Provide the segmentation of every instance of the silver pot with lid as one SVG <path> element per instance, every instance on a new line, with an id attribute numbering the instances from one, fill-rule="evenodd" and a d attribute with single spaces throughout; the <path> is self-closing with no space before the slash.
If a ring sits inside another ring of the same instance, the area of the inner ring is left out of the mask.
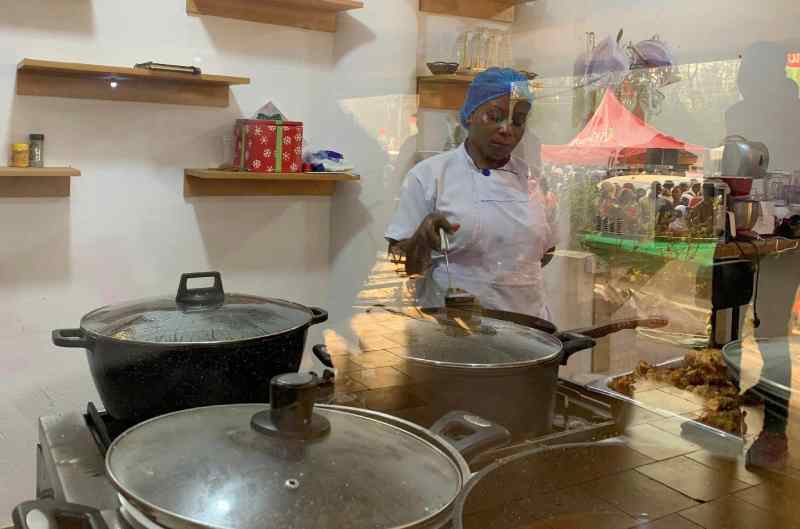
<path id="1" fill-rule="evenodd" d="M 444 418 L 439 427 L 442 434 L 458 430 L 460 440 L 451 442 L 429 430 L 394 417 L 372 411 L 313 403 L 319 382 L 315 374 L 297 373 L 276 376 L 271 383 L 270 409 L 258 404 L 225 405 L 183 410 L 148 420 L 127 430 L 112 443 L 106 455 L 106 475 L 122 497 L 122 514 L 134 527 L 161 527 L 177 529 L 338 528 L 439 528 L 449 521 L 457 496 L 471 475 L 460 450 L 488 448 L 507 442 L 510 433 L 475 417 Z M 55 522 L 59 509 L 76 508 L 42 500 L 19 505 L 13 515 L 18 529 L 29 529 L 30 512 L 39 511 Z M 98 512 L 88 508 L 80 516 L 90 521 L 95 529 L 106 529 Z"/>
<path id="2" fill-rule="evenodd" d="M 376 307 L 369 310 L 392 314 L 404 323 L 397 332 L 385 336 L 404 347 L 404 364 L 398 367 L 420 383 L 417 387 L 437 417 L 451 410 L 462 410 L 482 417 L 511 431 L 514 435 L 541 436 L 551 432 L 555 406 L 559 366 L 566 365 L 572 354 L 593 348 L 596 339 L 618 331 L 643 327 L 654 328 L 666 326 L 669 321 L 660 317 L 616 321 L 597 326 L 560 332 L 551 322 L 527 315 L 480 308 L 475 310 L 432 309 L 401 311 L 384 307 Z"/>

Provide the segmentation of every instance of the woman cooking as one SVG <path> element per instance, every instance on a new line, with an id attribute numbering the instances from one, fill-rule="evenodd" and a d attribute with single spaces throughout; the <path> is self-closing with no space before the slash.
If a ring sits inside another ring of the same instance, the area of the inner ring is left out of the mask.
<path id="1" fill-rule="evenodd" d="M 456 149 L 425 160 L 410 171 L 404 184 L 399 204 L 385 235 L 390 244 L 390 253 L 404 255 L 406 272 L 410 275 L 425 275 L 417 281 L 417 303 L 423 307 L 442 307 L 449 286 L 469 292 L 485 308 L 527 314 L 545 319 L 549 317 L 543 294 L 542 267 L 551 259 L 554 248 L 553 232 L 547 222 L 546 212 L 527 164 L 511 154 L 523 138 L 532 101 L 527 78 L 514 70 L 492 68 L 476 76 L 470 86 L 460 117 L 469 134 L 466 141 Z M 440 228 L 446 232 L 449 244 L 447 268 L 441 251 Z"/>

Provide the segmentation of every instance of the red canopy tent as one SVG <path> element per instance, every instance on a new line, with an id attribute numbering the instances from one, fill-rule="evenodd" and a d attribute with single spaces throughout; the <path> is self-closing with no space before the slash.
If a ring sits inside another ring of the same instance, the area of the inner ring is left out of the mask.
<path id="1" fill-rule="evenodd" d="M 663 133 L 648 124 L 624 107 L 611 90 L 607 90 L 596 112 L 582 131 L 567 145 L 542 145 L 542 160 L 554 164 L 567 164 L 608 166 L 622 158 L 646 153 L 647 149 L 671 149 L 701 154 L 705 147 L 687 143 Z"/>

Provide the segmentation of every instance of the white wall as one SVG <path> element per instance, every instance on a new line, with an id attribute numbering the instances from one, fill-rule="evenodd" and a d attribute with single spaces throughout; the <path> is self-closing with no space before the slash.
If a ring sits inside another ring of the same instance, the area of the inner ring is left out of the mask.
<path id="1" fill-rule="evenodd" d="M 83 408 L 89 399 L 97 400 L 83 352 L 56 348 L 49 342 L 52 328 L 77 326 L 81 315 L 98 306 L 146 295 L 174 293 L 180 272 L 220 269 L 228 290 L 285 298 L 328 307 L 337 318 L 336 300 L 328 296 L 333 272 L 347 279 L 354 255 L 367 256 L 364 248 L 373 243 L 368 227 L 381 220 L 386 203 L 382 177 L 385 157 L 371 133 L 358 123 L 352 111 L 372 107 L 359 99 L 412 94 L 417 34 L 415 1 L 367 2 L 365 9 L 340 16 L 340 32 L 333 34 L 185 14 L 183 1 L 34 0 L 0 5 L 0 144 L 26 140 L 29 132 L 45 133 L 47 164 L 78 166 L 84 175 L 73 180 L 72 197 L 0 199 L 0 405 L 0 526 L 8 525 L 11 506 L 34 495 L 34 454 L 37 416 Z M 340 184 L 337 197 L 223 197 L 183 199 L 182 168 L 212 166 L 221 162 L 221 137 L 240 115 L 250 115 L 272 98 L 289 118 L 305 121 L 306 139 L 314 146 L 340 149 L 356 162 L 363 178 L 360 185 Z M 250 76 L 252 85 L 233 88 L 231 107 L 224 109 L 15 96 L 15 64 L 24 57 L 126 66 L 148 60 L 180 64 L 196 63 L 209 73 Z M 371 116 L 371 128 L 382 128 L 385 114 Z M 314 329 L 309 341 L 319 340 L 322 330 Z M 347 114 L 339 101 L 352 98 Z"/>

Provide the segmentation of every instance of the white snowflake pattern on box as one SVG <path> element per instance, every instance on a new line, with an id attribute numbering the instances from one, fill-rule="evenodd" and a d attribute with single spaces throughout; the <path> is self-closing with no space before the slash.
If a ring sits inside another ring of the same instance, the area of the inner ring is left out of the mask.
<path id="1" fill-rule="evenodd" d="M 294 138 L 295 141 L 298 142 L 302 141 L 302 135 L 298 133 L 298 134 L 295 135 Z"/>
<path id="2" fill-rule="evenodd" d="M 284 145 L 291 145 L 292 141 L 291 137 L 287 136 L 286 135 L 283 140 Z"/>
<path id="3" fill-rule="evenodd" d="M 254 134 L 257 136 L 261 136 L 262 132 L 262 130 L 260 126 L 256 126 L 254 130 Z"/>
<path id="4" fill-rule="evenodd" d="M 252 167 L 256 169 L 259 169 L 261 165 L 261 161 L 257 159 L 252 161 Z"/>
<path id="5" fill-rule="evenodd" d="M 265 145 L 269 143 L 269 138 L 267 135 L 263 135 L 262 137 L 261 135 L 261 140 L 260 140 L 262 145 Z"/>
<path id="6" fill-rule="evenodd" d="M 291 156 L 291 154 L 289 153 L 283 153 L 283 160 L 289 161 Z"/>
<path id="7" fill-rule="evenodd" d="M 270 132 L 275 132 L 277 129 L 278 128 L 274 125 L 271 125 L 267 127 Z"/>
<path id="8" fill-rule="evenodd" d="M 267 149 L 263 151 L 263 155 L 265 158 L 269 158 L 272 157 L 272 150 L 268 149 Z"/>
<path id="9" fill-rule="evenodd" d="M 294 148 L 294 153 L 300 155 L 302 151 L 302 147 L 298 146 Z"/>
<path id="10" fill-rule="evenodd" d="M 297 172 L 299 168 L 297 165 L 298 164 L 292 164 L 290 168 L 292 172 Z"/>
<path id="11" fill-rule="evenodd" d="M 274 172 L 274 166 L 270 165 L 271 166 L 267 166 L 266 169 L 269 172 Z"/>

